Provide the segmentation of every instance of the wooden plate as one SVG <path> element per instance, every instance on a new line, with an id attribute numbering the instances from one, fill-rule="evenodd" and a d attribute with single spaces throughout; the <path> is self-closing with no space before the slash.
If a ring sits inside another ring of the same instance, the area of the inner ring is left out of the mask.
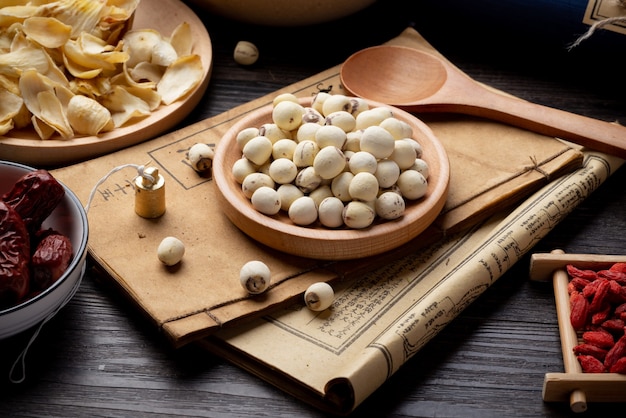
<path id="1" fill-rule="evenodd" d="M 13 131 L 7 136 L 0 136 L 0 159 L 36 166 L 44 166 L 63 165 L 83 160 L 104 154 L 136 144 L 164 133 L 182 121 L 198 103 L 208 86 L 212 65 L 212 46 L 210 37 L 203 23 L 193 11 L 180 0 L 142 0 L 135 14 L 133 25 L 134 29 L 150 28 L 157 30 L 164 36 L 169 36 L 174 28 L 186 20 L 191 26 L 194 42 L 193 52 L 201 56 L 204 73 L 201 83 L 185 98 L 167 106 L 162 106 L 146 118 L 98 136 L 77 137 L 69 140 L 54 139 L 41 141 L 33 130 Z"/>
<path id="2" fill-rule="evenodd" d="M 306 227 L 294 225 L 284 211 L 274 216 L 267 216 L 255 210 L 232 175 L 231 168 L 235 161 L 241 158 L 241 152 L 236 142 L 237 133 L 244 128 L 261 125 L 271 121 L 271 105 L 254 112 L 240 120 L 223 136 L 218 145 L 213 163 L 213 174 L 224 213 L 238 228 L 254 239 L 272 248 L 291 254 L 310 258 L 331 260 L 354 259 L 375 255 L 395 248 L 407 242 L 425 230 L 437 217 L 444 205 L 447 195 L 449 179 L 449 164 L 446 152 L 440 142 L 426 125 L 414 116 L 399 109 L 392 108 L 396 117 L 409 123 L 414 130 L 414 137 L 423 147 L 423 159 L 428 163 L 430 174 L 427 192 L 424 198 L 407 204 L 404 216 L 394 221 L 377 221 L 369 228 L 357 230 L 351 229 L 330 229 L 317 224 Z M 310 104 L 311 98 L 301 99 L 301 103 L 306 106 Z M 386 106 L 379 103 L 369 101 L 370 107 Z"/>

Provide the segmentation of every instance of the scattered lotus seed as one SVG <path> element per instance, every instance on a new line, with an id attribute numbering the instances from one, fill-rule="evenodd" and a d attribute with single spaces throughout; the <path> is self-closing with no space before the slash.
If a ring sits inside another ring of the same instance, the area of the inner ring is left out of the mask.
<path id="1" fill-rule="evenodd" d="M 241 150 L 243 150 L 243 148 L 248 141 L 255 137 L 259 136 L 259 129 L 255 127 L 250 127 L 242 130 L 238 133 L 236 138 L 236 142 Z"/>
<path id="2" fill-rule="evenodd" d="M 288 215 L 291 220 L 297 225 L 304 226 L 310 225 L 317 220 L 318 214 L 316 205 L 313 199 L 308 196 L 303 196 L 293 201 L 289 208 Z"/>
<path id="3" fill-rule="evenodd" d="M 356 125 L 356 119 L 352 114 L 345 111 L 336 111 L 326 116 L 326 125 L 331 126 L 336 126 L 342 129 L 345 133 L 353 131 Z"/>
<path id="4" fill-rule="evenodd" d="M 319 151 L 319 146 L 313 141 L 305 140 L 298 143 L 294 151 L 293 160 L 297 167 L 303 168 L 304 167 L 312 166 L 314 161 L 315 157 Z"/>
<path id="5" fill-rule="evenodd" d="M 428 183 L 424 177 L 420 172 L 413 170 L 408 170 L 399 175 L 397 184 L 401 192 L 402 196 L 410 200 L 416 200 L 424 196 L 426 192 Z"/>
<path id="6" fill-rule="evenodd" d="M 242 190 L 245 196 L 250 199 L 255 191 L 259 188 L 265 186 L 273 188 L 275 187 L 275 183 L 269 175 L 260 172 L 252 173 L 245 177 L 242 183 Z"/>
<path id="7" fill-rule="evenodd" d="M 253 43 L 246 41 L 239 41 L 236 45 L 233 55 L 234 59 L 238 64 L 245 65 L 252 65 L 257 61 L 259 56 L 259 52 L 257 48 Z"/>
<path id="8" fill-rule="evenodd" d="M 395 140 L 389 132 L 379 126 L 368 126 L 362 133 L 360 141 L 360 149 L 371 153 L 378 159 L 383 159 L 388 157 L 393 153 Z"/>
<path id="9" fill-rule="evenodd" d="M 378 162 L 377 168 L 374 174 L 378 181 L 381 188 L 388 188 L 395 184 L 399 177 L 401 171 L 398 165 L 395 161 L 391 160 L 383 160 Z"/>
<path id="10" fill-rule="evenodd" d="M 408 169 L 414 164 L 417 157 L 415 149 L 408 141 L 400 140 L 396 140 L 394 144 L 394 150 L 389 158 L 391 160 L 395 161 L 401 170 Z"/>
<path id="11" fill-rule="evenodd" d="M 325 119 L 323 115 L 316 109 L 312 107 L 305 107 L 304 110 L 302 121 L 303 124 L 308 123 L 314 123 L 320 125 L 324 125 Z"/>
<path id="12" fill-rule="evenodd" d="M 330 307 L 334 301 L 334 292 L 331 286 L 325 282 L 318 282 L 309 286 L 305 292 L 304 299 L 306 306 L 313 311 L 323 311 Z"/>
<path id="13" fill-rule="evenodd" d="M 246 158 L 252 162 L 257 165 L 261 165 L 265 163 L 270 157 L 272 153 L 272 143 L 267 137 L 263 136 L 258 136 L 251 139 L 244 145 L 243 150 L 243 154 Z"/>
<path id="14" fill-rule="evenodd" d="M 293 157 L 297 144 L 294 140 L 290 139 L 280 139 L 273 144 L 272 151 L 272 158 L 276 159 L 281 158 L 287 158 L 293 161 Z"/>
<path id="15" fill-rule="evenodd" d="M 271 187 L 263 186 L 253 192 L 251 199 L 251 203 L 256 210 L 267 215 L 274 215 L 280 211 L 281 207 L 281 202 L 279 192 Z"/>
<path id="16" fill-rule="evenodd" d="M 238 183 L 242 184 L 244 180 L 248 175 L 257 172 L 257 166 L 251 163 L 247 158 L 243 157 L 233 163 L 232 172 L 233 176 Z"/>
<path id="17" fill-rule="evenodd" d="M 313 167 L 309 166 L 299 171 L 297 175 L 295 180 L 295 184 L 299 189 L 305 193 L 309 193 L 316 189 L 322 183 L 322 178 L 318 175 Z"/>
<path id="18" fill-rule="evenodd" d="M 391 191 L 388 191 L 381 194 L 376 200 L 375 206 L 376 214 L 382 218 L 388 220 L 397 219 L 403 215 L 406 207 L 403 197 L 399 194 Z"/>
<path id="19" fill-rule="evenodd" d="M 320 91 L 320 92 L 316 93 L 314 97 L 313 98 L 311 107 L 318 111 L 321 115 L 323 112 L 323 104 L 326 100 L 332 96 L 330 93 Z"/>
<path id="20" fill-rule="evenodd" d="M 345 111 L 349 113 L 351 112 L 351 107 L 352 105 L 349 97 L 339 94 L 335 94 L 327 98 L 322 105 L 322 109 L 321 113 L 326 116 L 338 111 Z"/>
<path id="21" fill-rule="evenodd" d="M 240 282 L 243 288 L 247 290 L 251 294 L 259 294 L 267 290 L 270 284 L 271 276 L 269 267 L 265 263 L 255 260 L 246 263 L 240 270 Z"/>
<path id="22" fill-rule="evenodd" d="M 164 264 L 168 266 L 172 266 L 178 263 L 182 260 L 185 250 L 184 244 L 177 237 L 168 236 L 163 239 L 159 245 L 157 249 L 157 255 L 159 260 Z"/>
<path id="23" fill-rule="evenodd" d="M 191 165 L 195 171 L 202 173 L 207 171 L 211 169 L 214 156 L 214 150 L 209 145 L 202 143 L 197 143 L 190 148 L 188 152 L 188 158 Z"/>
<path id="24" fill-rule="evenodd" d="M 410 168 L 412 170 L 418 171 L 419 172 L 423 175 L 425 179 L 429 179 L 429 167 L 427 163 L 423 159 L 419 158 L 417 158 L 414 163 Z"/>
<path id="25" fill-rule="evenodd" d="M 390 117 L 383 120 L 379 125 L 391 133 L 395 140 L 406 138 L 411 138 L 413 134 L 413 131 L 410 125 L 406 122 L 402 120 L 392 117 Z"/>
<path id="26" fill-rule="evenodd" d="M 343 214 L 344 204 L 338 197 L 331 196 L 323 199 L 318 206 L 318 215 L 320 223 L 325 226 L 331 228 L 336 228 L 343 225 Z"/>
<path id="27" fill-rule="evenodd" d="M 257 172 L 265 174 L 269 176 L 269 169 L 271 162 L 269 159 L 266 162 L 257 168 Z"/>
<path id="28" fill-rule="evenodd" d="M 291 131 L 298 128 L 301 123 L 304 110 L 303 106 L 298 103 L 296 103 L 289 101 L 281 101 L 272 109 L 272 119 L 277 126 L 287 131 Z"/>
<path id="29" fill-rule="evenodd" d="M 315 137 L 317 132 L 323 125 L 313 122 L 306 122 L 299 127 L 296 132 L 296 142 L 311 141 L 315 141 Z"/>
<path id="30" fill-rule="evenodd" d="M 350 196 L 349 189 L 350 184 L 355 175 L 350 172 L 343 172 L 332 180 L 331 185 L 331 189 L 334 196 L 338 198 L 343 202 L 348 202 L 352 200 L 352 197 Z"/>
<path id="31" fill-rule="evenodd" d="M 366 203 L 358 201 L 351 201 L 344 207 L 343 216 L 344 223 L 350 228 L 359 229 L 365 228 L 371 225 L 375 218 L 375 211 L 371 206 Z"/>
<path id="32" fill-rule="evenodd" d="M 291 134 L 278 126 L 274 123 L 267 123 L 262 125 L 259 129 L 259 135 L 267 137 L 273 144 L 281 139 L 291 139 Z"/>
<path id="33" fill-rule="evenodd" d="M 350 170 L 354 175 L 360 172 L 364 172 L 375 173 L 378 165 L 378 161 L 371 153 L 363 151 L 357 151 L 350 157 L 348 163 Z"/>
<path id="34" fill-rule="evenodd" d="M 298 103 L 298 99 L 294 94 L 290 93 L 284 93 L 277 95 L 273 100 L 273 106 L 276 106 L 279 102 L 284 101 L 291 101 L 295 103 Z"/>
<path id="35" fill-rule="evenodd" d="M 361 151 L 360 146 L 360 141 L 362 134 L 362 130 L 357 130 L 359 131 L 354 131 L 347 133 L 347 139 L 345 144 L 344 145 L 344 151 L 347 151 L 345 150 L 356 152 Z"/>
<path id="36" fill-rule="evenodd" d="M 314 159 L 313 164 L 316 173 L 323 179 L 331 179 L 335 177 L 343 171 L 346 165 L 346 159 L 340 148 L 333 146 L 329 146 L 320 149 Z"/>
<path id="37" fill-rule="evenodd" d="M 415 149 L 415 150 L 417 157 L 417 158 L 421 158 L 423 154 L 423 150 L 422 146 L 419 142 L 414 140 L 411 138 L 406 138 L 402 140 L 410 141 L 410 142 Z"/>
<path id="38" fill-rule="evenodd" d="M 272 161 L 269 166 L 269 175 L 276 183 L 280 184 L 284 184 L 291 183 L 295 179 L 298 172 L 298 169 L 295 164 L 291 159 L 283 158 L 279 158 Z"/>
<path id="39" fill-rule="evenodd" d="M 376 199 L 379 189 L 379 184 L 377 179 L 372 173 L 362 172 L 354 175 L 354 176 L 349 185 L 348 191 L 352 199 L 354 199 L 366 202 Z"/>
<path id="40" fill-rule="evenodd" d="M 369 104 L 363 98 L 357 97 L 352 97 L 351 99 L 350 97 L 351 107 L 351 113 L 355 119 L 357 115 L 360 113 L 364 111 L 369 109 Z"/>
<path id="41" fill-rule="evenodd" d="M 309 194 L 309 196 L 313 199 L 315 203 L 318 208 L 322 201 L 323 200 L 327 197 L 329 197 L 333 196 L 333 194 L 330 186 L 326 184 L 325 185 L 321 185 Z"/>
<path id="42" fill-rule="evenodd" d="M 330 146 L 333 146 L 337 148 L 342 149 L 347 139 L 347 135 L 340 127 L 336 126 L 328 125 L 323 125 L 325 126 L 320 126 L 320 128 L 316 130 L 314 138 L 320 149 Z"/>
<path id="43" fill-rule="evenodd" d="M 389 118 L 394 118 L 394 115 L 392 110 L 388 107 L 384 106 L 379 106 L 381 107 L 376 107 L 372 109 L 372 110 L 382 118 L 381 123 L 386 119 Z"/>
<path id="44" fill-rule="evenodd" d="M 278 187 L 277 191 L 280 197 L 281 201 L 281 209 L 287 212 L 293 201 L 300 197 L 304 196 L 304 194 L 298 187 L 293 184 L 283 184 Z"/>
<path id="45" fill-rule="evenodd" d="M 378 126 L 386 118 L 382 113 L 374 111 L 377 108 L 372 108 L 361 112 L 355 117 L 356 121 L 355 129 L 358 130 L 364 129 L 370 126 Z"/>

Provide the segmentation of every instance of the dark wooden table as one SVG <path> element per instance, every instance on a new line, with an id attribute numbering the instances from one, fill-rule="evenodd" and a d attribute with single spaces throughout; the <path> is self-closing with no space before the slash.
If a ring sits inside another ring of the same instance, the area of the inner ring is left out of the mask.
<path id="1" fill-rule="evenodd" d="M 606 43 L 593 41 L 570 53 L 564 50 L 563 39 L 572 41 L 573 34 L 561 39 L 548 31 L 542 37 L 529 21 L 524 31 L 509 23 L 516 14 L 507 15 L 500 24 L 484 20 L 481 24 L 445 9 L 445 3 L 385 0 L 350 18 L 311 28 L 262 28 L 226 21 L 198 12 L 204 18 L 214 45 L 214 67 L 209 91 L 185 125 L 212 116 L 342 62 L 353 51 L 389 40 L 411 25 L 460 68 L 478 80 L 531 101 L 609 121 L 623 119 L 626 108 L 626 85 L 623 68 L 611 57 L 619 53 Z M 11 364 L 30 336 L 29 332 L 0 342 L 2 383 L 0 390 L 0 416 L 17 416 L 323 416 L 318 411 L 244 371 L 192 345 L 175 351 L 129 303 L 91 270 L 74 298 L 43 330 L 27 354 L 27 381 L 18 385 L 9 383 L 7 376 Z M 545 372 L 563 371 L 552 289 L 549 284 L 529 282 L 526 256 L 360 406 L 353 416 L 570 416 L 568 404 L 545 404 L 540 395 Z M 540 253 L 559 248 L 571 253 L 622 254 L 626 253 L 626 171 L 620 170 L 534 248 Z M 262 58 L 252 67 L 240 67 L 231 60 L 234 44 L 243 38 L 258 44 Z M 611 404 L 591 404 L 593 415 L 610 412 Z"/>

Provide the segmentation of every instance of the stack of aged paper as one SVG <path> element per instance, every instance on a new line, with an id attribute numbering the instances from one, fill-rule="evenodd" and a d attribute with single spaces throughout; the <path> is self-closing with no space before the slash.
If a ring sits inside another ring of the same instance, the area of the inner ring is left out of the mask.
<path id="1" fill-rule="evenodd" d="M 559 222 L 605 181 L 624 161 L 601 154 L 587 153 L 584 166 L 570 174 L 554 180 L 524 201 L 514 210 L 503 210 L 470 229 L 447 238 L 354 280 L 335 282 L 336 300 L 330 309 L 321 313 L 310 311 L 300 303 L 243 326 L 226 329 L 201 342 L 207 349 L 224 357 L 290 393 L 322 409 L 336 413 L 349 413 L 372 393 L 433 337 L 525 254 Z"/>
<path id="2" fill-rule="evenodd" d="M 269 104 L 278 93 L 289 92 L 301 97 L 315 94 L 319 88 L 333 86 L 332 93 L 342 93 L 337 66 L 272 94 L 191 126 L 122 151 L 54 171 L 85 203 L 94 191 L 89 210 L 90 233 L 89 252 L 94 261 L 176 347 L 195 341 L 300 397 L 332 412 L 350 412 L 538 241 L 541 237 L 610 175 L 622 161 L 589 153 L 583 167 L 583 153 L 565 142 L 487 120 L 457 115 L 420 115 L 445 146 L 451 165 L 450 191 L 443 211 L 434 224 L 411 242 L 380 256 L 348 261 L 320 261 L 283 254 L 253 241 L 230 223 L 217 203 L 212 179 L 200 176 L 187 164 L 186 151 L 200 141 L 216 147 L 225 131 L 248 112 Z M 134 213 L 133 169 L 110 170 L 129 164 L 145 164 L 149 162 L 166 178 L 166 214 L 150 221 Z M 263 260 L 272 269 L 274 288 L 261 296 L 249 296 L 240 286 L 238 277 L 241 266 L 251 259 Z M 329 281 L 337 290 L 337 299 L 331 310 L 316 314 L 302 308 L 301 295 L 312 282 Z M 161 239 L 172 234 L 187 244 L 182 264 L 170 269 L 158 262 L 155 251 Z M 438 53 L 412 28 L 389 42 Z M 511 209 L 535 193 L 515 211 Z"/>

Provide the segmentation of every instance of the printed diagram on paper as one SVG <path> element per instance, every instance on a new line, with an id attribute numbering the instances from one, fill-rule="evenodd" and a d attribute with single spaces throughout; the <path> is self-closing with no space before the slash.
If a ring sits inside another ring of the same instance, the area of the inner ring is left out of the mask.
<path id="1" fill-rule="evenodd" d="M 589 0 L 584 16 L 583 23 L 592 25 L 603 20 L 616 17 L 624 17 L 624 20 L 603 26 L 603 29 L 611 30 L 626 35 L 626 7 L 622 6 L 617 0 Z"/>

